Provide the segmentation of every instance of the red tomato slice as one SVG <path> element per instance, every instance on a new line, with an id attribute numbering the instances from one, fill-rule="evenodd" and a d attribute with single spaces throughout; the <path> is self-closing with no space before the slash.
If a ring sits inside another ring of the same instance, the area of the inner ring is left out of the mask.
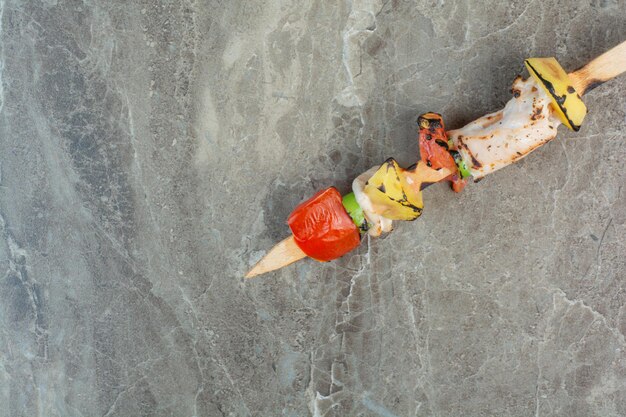
<path id="1" fill-rule="evenodd" d="M 343 206 L 341 194 L 336 188 L 331 187 L 316 193 L 313 197 L 297 206 L 288 218 L 288 224 L 293 234 L 295 241 L 302 251 L 310 257 L 320 261 L 329 261 L 340 257 L 357 247 L 360 243 L 360 232 Z"/>

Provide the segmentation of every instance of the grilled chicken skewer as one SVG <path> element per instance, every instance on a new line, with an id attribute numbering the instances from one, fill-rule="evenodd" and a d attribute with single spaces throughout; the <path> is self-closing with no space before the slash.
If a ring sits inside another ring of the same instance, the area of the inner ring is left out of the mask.
<path id="1" fill-rule="evenodd" d="M 562 123 L 574 131 L 578 131 L 587 111 L 581 96 L 594 88 L 626 71 L 626 40 L 570 74 L 566 73 L 554 58 L 530 58 L 525 63 L 531 76 L 526 81 L 517 76 L 512 87 L 513 97 L 502 110 L 482 117 L 460 129 L 449 131 L 447 144 L 440 144 L 448 151 L 460 156 L 459 173 L 465 168 L 474 179 L 479 179 L 524 157 L 534 150 L 556 137 L 558 125 Z M 422 205 L 415 206 L 414 201 L 421 203 L 421 189 L 448 178 L 455 173 L 447 166 L 432 167 L 420 160 L 412 169 L 402 170 L 394 160 L 389 160 L 379 168 L 375 167 L 358 177 L 352 185 L 361 215 L 370 228 L 369 233 L 374 236 L 391 230 L 391 220 L 413 220 L 419 216 Z M 299 243 L 292 234 L 272 248 L 245 276 L 249 278 L 281 268 L 308 256 L 302 248 L 304 244 L 301 235 Z M 399 204 L 375 203 L 386 194 L 392 195 L 384 186 L 389 184 L 389 172 L 395 174 L 399 184 L 403 182 L 398 189 L 404 196 L 404 202 L 389 198 Z M 318 256 L 315 248 L 307 247 L 307 251 L 317 259 L 328 260 Z M 414 217 L 401 211 L 408 207 L 418 212 Z M 295 211 L 289 219 L 293 231 L 298 219 L 292 221 Z M 320 205 L 321 200 L 315 200 L 316 196 L 308 202 Z M 375 182 L 379 191 L 373 190 L 369 182 Z M 405 193 L 416 192 L 411 200 Z M 344 207 L 350 208 L 344 197 Z M 311 216 L 303 220 L 311 222 Z"/>

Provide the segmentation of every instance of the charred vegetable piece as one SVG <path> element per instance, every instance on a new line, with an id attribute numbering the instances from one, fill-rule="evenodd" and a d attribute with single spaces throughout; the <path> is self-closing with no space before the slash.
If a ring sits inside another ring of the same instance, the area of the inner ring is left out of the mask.
<path id="1" fill-rule="evenodd" d="M 580 96 L 573 86 L 572 80 L 554 57 L 549 58 L 531 58 L 525 60 L 526 67 L 532 76 L 547 93 L 552 100 L 552 106 L 563 124 L 574 131 L 578 131 L 587 112 L 587 109 Z"/>
<path id="2" fill-rule="evenodd" d="M 418 117 L 419 133 L 419 146 L 421 159 L 425 161 L 428 166 L 437 169 L 445 167 L 456 171 L 456 164 L 449 152 L 448 138 L 447 137 L 442 117 L 436 113 L 427 113 Z"/>
<path id="3" fill-rule="evenodd" d="M 376 213 L 388 219 L 395 220 L 414 220 L 421 215 L 423 207 L 422 195 L 421 191 L 417 190 L 408 183 L 404 171 L 394 159 L 390 158 L 384 163 L 380 167 L 367 182 L 365 187 L 364 192 L 370 200 Z"/>
<path id="4" fill-rule="evenodd" d="M 472 175 L 469 169 L 461 156 L 458 151 L 452 150 L 450 153 L 454 160 L 461 178 L 464 179 L 468 178 Z"/>
<path id="5" fill-rule="evenodd" d="M 454 172 L 459 172 L 451 176 L 450 179 L 454 191 L 458 192 L 462 191 L 468 181 L 464 179 L 469 177 L 469 171 L 461 159 L 462 166 L 461 168 L 453 152 L 460 158 L 458 152 L 454 151 L 450 140 L 448 139 L 443 121 L 442 116 L 436 113 L 426 113 L 418 117 L 419 133 L 419 146 L 421 159 L 426 161 L 427 165 L 434 169 L 447 168 Z M 462 167 L 465 171 L 461 172 Z"/>
<path id="6" fill-rule="evenodd" d="M 342 196 L 336 188 L 331 187 L 316 193 L 313 197 L 297 206 L 288 218 L 288 224 L 294 237 L 295 242 L 306 255 L 320 261 L 329 261 L 340 257 L 357 247 L 360 243 L 360 235 L 359 230 L 342 204 Z"/>
<path id="7" fill-rule="evenodd" d="M 469 181 L 469 177 L 471 177 L 471 173 L 459 152 L 451 149 L 450 153 L 454 160 L 456 164 L 457 168 L 457 173 L 452 176 L 451 181 L 453 191 L 458 193 L 462 191 L 465 187 Z"/>
<path id="8" fill-rule="evenodd" d="M 458 177 L 458 174 L 455 174 L 451 181 L 453 191 L 457 193 L 461 192 L 465 187 L 469 181 L 469 179 L 463 179 Z"/>
<path id="9" fill-rule="evenodd" d="M 361 233 L 367 232 L 369 228 L 369 225 L 362 209 L 357 201 L 354 193 L 349 193 L 343 197 L 342 202 L 345 209 Z"/>

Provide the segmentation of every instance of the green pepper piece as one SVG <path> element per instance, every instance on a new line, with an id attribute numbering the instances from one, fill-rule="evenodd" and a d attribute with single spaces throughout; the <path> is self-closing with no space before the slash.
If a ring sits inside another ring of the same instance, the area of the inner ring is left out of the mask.
<path id="1" fill-rule="evenodd" d="M 349 193 L 342 198 L 342 203 L 345 209 L 354 222 L 358 228 L 361 234 L 365 233 L 369 229 L 369 225 L 360 206 L 357 201 L 354 193 Z"/>
<path id="2" fill-rule="evenodd" d="M 463 179 L 467 178 L 471 176 L 471 172 L 468 168 L 465 162 L 459 152 L 452 150 L 450 152 L 451 156 L 452 155 L 457 166 L 462 179 Z"/>

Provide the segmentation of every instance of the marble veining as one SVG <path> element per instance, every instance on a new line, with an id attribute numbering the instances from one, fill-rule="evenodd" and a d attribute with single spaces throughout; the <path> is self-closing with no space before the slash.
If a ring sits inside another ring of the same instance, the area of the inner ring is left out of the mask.
<path id="1" fill-rule="evenodd" d="M 499 108 L 509 99 L 511 80 L 524 71 L 523 58 L 554 55 L 570 71 L 626 38 L 626 4 L 621 0 L 530 2 L 415 0 L 180 1 L 0 0 L 0 417 L 33 416 L 626 416 L 626 179 L 623 167 L 626 156 L 626 76 L 599 87 L 584 97 L 590 113 L 578 134 L 559 128 L 559 137 L 528 157 L 455 195 L 444 184 L 427 189 L 425 214 L 414 223 L 399 223 L 388 237 L 367 240 L 352 254 L 329 264 L 307 260 L 245 283 L 242 275 L 287 233 L 286 219 L 293 206 L 329 184 L 347 192 L 354 176 L 392 156 L 406 167 L 417 159 L 416 116 L 427 111 L 440 112 L 451 129 Z"/>

